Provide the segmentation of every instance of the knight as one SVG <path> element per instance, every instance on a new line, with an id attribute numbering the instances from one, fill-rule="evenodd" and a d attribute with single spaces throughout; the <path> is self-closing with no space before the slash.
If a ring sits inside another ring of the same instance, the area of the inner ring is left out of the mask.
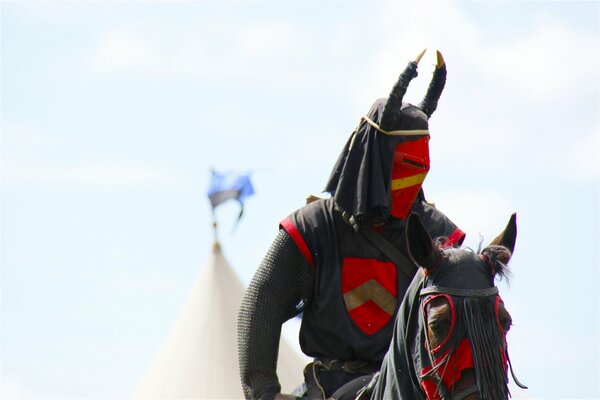
<path id="1" fill-rule="evenodd" d="M 277 355 L 282 323 L 302 312 L 299 340 L 302 351 L 314 359 L 304 369 L 305 383 L 293 394 L 306 399 L 340 398 L 338 394 L 361 388 L 380 367 L 391 340 L 397 310 L 416 271 L 413 263 L 409 261 L 404 234 L 407 217 L 412 213 L 417 214 L 431 237 L 440 238 L 446 247 L 460 245 L 466 236 L 451 220 L 425 199 L 422 185 L 430 167 L 429 148 L 429 119 L 435 110 L 446 81 L 446 66 L 442 55 L 437 51 L 437 61 L 431 82 L 423 100 L 417 106 L 403 101 L 408 85 L 417 75 L 417 65 L 425 51 L 408 64 L 386 99 L 377 99 L 350 136 L 335 164 L 324 190 L 331 196 L 310 202 L 281 221 L 278 233 L 254 275 L 243 299 L 238 318 L 238 349 L 242 386 L 246 399 L 276 399 L 293 398 L 283 394 L 276 374 Z"/>

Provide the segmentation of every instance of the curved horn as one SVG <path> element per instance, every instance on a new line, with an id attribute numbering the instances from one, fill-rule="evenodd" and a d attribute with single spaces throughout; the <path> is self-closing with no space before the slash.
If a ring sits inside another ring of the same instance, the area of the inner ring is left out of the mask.
<path id="1" fill-rule="evenodd" d="M 418 64 L 427 49 L 424 49 L 417 57 L 414 61 L 409 62 L 405 69 L 401 74 L 393 88 L 384 106 L 380 122 L 380 128 L 384 130 L 391 130 L 396 125 L 402 104 L 403 97 L 411 80 L 417 76 L 417 68 Z"/>
<path id="2" fill-rule="evenodd" d="M 437 108 L 437 104 L 445 85 L 447 72 L 445 62 L 440 52 L 436 50 L 437 60 L 436 68 L 433 74 L 433 76 L 426 94 L 423 100 L 418 106 L 429 118 Z"/>

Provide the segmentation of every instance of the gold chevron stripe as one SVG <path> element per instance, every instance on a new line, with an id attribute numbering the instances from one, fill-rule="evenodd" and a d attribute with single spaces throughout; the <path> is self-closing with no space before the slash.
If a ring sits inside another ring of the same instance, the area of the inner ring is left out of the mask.
<path id="1" fill-rule="evenodd" d="M 427 174 L 428 173 L 422 173 L 404 178 L 393 179 L 391 183 L 391 189 L 392 191 L 414 186 L 423 183 Z"/>
<path id="2" fill-rule="evenodd" d="M 344 294 L 344 298 L 346 305 L 348 311 L 360 306 L 370 300 L 377 304 L 380 307 L 389 315 L 393 315 L 397 304 L 397 299 L 375 279 L 372 279 Z"/>

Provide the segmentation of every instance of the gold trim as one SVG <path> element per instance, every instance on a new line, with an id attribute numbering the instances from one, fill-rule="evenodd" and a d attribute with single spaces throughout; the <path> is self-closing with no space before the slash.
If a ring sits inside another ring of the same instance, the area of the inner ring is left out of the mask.
<path id="1" fill-rule="evenodd" d="M 365 121 L 374 128 L 381 133 L 386 135 L 395 136 L 429 136 L 429 130 L 401 130 L 387 131 L 380 128 L 379 125 L 366 116 L 364 116 L 360 119 Z"/>
<path id="2" fill-rule="evenodd" d="M 391 191 L 402 189 L 409 187 L 415 186 L 424 182 L 427 173 L 422 173 L 404 178 L 393 179 L 391 183 Z"/>

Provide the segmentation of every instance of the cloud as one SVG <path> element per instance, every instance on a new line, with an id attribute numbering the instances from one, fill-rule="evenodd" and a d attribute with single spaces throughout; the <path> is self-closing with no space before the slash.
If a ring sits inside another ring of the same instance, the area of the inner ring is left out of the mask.
<path id="1" fill-rule="evenodd" d="M 597 52 L 593 52 L 598 42 L 597 38 L 580 33 L 558 21 L 543 19 L 536 24 L 517 40 L 498 41 L 489 46 L 484 46 L 480 56 L 471 60 L 478 69 L 486 73 L 487 78 L 501 86 L 514 91 L 516 97 L 529 99 L 531 101 L 539 101 L 572 92 L 579 85 L 589 84 L 590 79 L 597 81 L 597 72 L 600 67 Z"/>
<path id="2" fill-rule="evenodd" d="M 89 64 L 95 74 L 118 73 L 140 73 L 148 75 L 180 78 L 212 82 L 231 79 L 251 81 L 269 82 L 277 84 L 288 83 L 298 83 L 323 80 L 322 76 L 306 69 L 297 59 L 312 50 L 303 28 L 281 21 L 258 23 L 242 23 L 238 25 L 233 22 L 223 24 L 217 21 L 212 21 L 200 26 L 174 28 L 169 38 L 159 37 L 136 30 L 127 31 L 117 30 L 106 32 L 101 38 L 89 56 Z"/>
<path id="3" fill-rule="evenodd" d="M 552 397 L 559 399 L 570 398 L 597 398 L 599 391 L 597 380 L 600 354 L 599 347 L 600 339 L 597 332 L 587 332 L 581 331 L 575 335 L 571 332 L 560 327 L 561 322 L 558 314 L 554 320 L 549 321 L 532 318 L 531 308 L 521 307 L 514 302 L 509 305 L 512 315 L 520 314 L 528 316 L 527 320 L 516 320 L 514 328 L 508 333 L 508 339 L 510 356 L 518 378 L 531 388 L 529 396 L 539 394 L 534 398 L 540 398 L 540 393 L 544 393 L 546 384 L 555 380 L 566 382 L 572 382 L 576 381 L 587 382 L 575 390 L 567 385 L 557 385 Z M 517 390 L 515 394 L 522 398 L 527 395 L 526 391 Z M 586 368 L 564 367 L 585 365 Z M 539 371 L 545 371 L 540 376 Z"/>
<path id="4" fill-rule="evenodd" d="M 70 147 L 70 142 L 65 142 L 50 133 L 26 123 L 19 123 L 9 120 L 3 122 L 2 149 L 2 183 L 7 184 L 74 185 L 110 186 L 115 185 L 155 185 L 178 184 L 183 178 L 163 169 L 133 160 L 126 160 L 106 159 L 98 155 L 95 160 L 71 161 L 62 160 L 56 162 L 56 147 Z"/>
<path id="5" fill-rule="evenodd" d="M 600 176 L 600 135 L 597 133 L 592 133 L 575 139 L 565 151 L 564 157 L 559 158 L 563 167 L 564 175 L 570 182 L 578 183 L 592 181 L 596 182 Z"/>
<path id="6" fill-rule="evenodd" d="M 419 101 L 410 96 L 411 91 L 422 96 L 428 83 L 428 77 L 434 63 L 433 54 L 435 49 L 440 49 L 447 59 L 449 71 L 449 86 L 453 85 L 458 90 L 477 93 L 482 88 L 477 86 L 477 82 L 487 82 L 487 90 L 517 99 L 522 102 L 543 102 L 569 94 L 573 97 L 573 90 L 597 90 L 598 81 L 597 72 L 600 68 L 597 37 L 583 32 L 563 21 L 544 16 L 542 8 L 529 20 L 529 24 L 520 27 L 518 36 L 508 34 L 490 35 L 484 19 L 478 20 L 465 13 L 459 3 L 443 2 L 408 5 L 404 3 L 388 5 L 374 20 L 374 29 L 378 29 L 381 40 L 371 62 L 371 72 L 363 83 L 364 88 L 358 101 L 364 102 L 362 94 L 367 93 L 368 98 L 386 95 L 394 79 L 409 59 L 414 58 L 422 48 L 428 48 L 429 52 L 420 64 L 420 76 L 412 83 L 407 96 L 408 100 Z"/>
<path id="7" fill-rule="evenodd" d="M 91 65 L 92 69 L 99 73 L 126 72 L 155 72 L 159 71 L 160 55 L 153 42 L 133 32 L 115 31 L 111 31 L 102 36 L 97 46 L 91 56 Z"/>
<path id="8" fill-rule="evenodd" d="M 161 170 L 132 162 L 107 161 L 106 163 L 91 163 L 63 165 L 59 165 L 44 163 L 24 163 L 20 160 L 13 158 L 7 158 L 3 164 L 2 183 L 22 184 L 79 185 L 106 186 L 119 185 L 143 185 L 170 184 L 179 182 L 180 178 Z"/>
<path id="9" fill-rule="evenodd" d="M 306 52 L 308 49 L 301 33 L 295 29 L 292 25 L 280 21 L 266 22 L 268 23 L 246 26 L 238 35 L 238 41 L 239 49 L 251 57 L 257 57 L 288 58 L 294 54 Z"/>
<path id="10" fill-rule="evenodd" d="M 312 82 L 323 80 L 323 76 L 306 68 L 299 58 L 311 53 L 311 47 L 303 29 L 283 21 L 260 23 L 245 23 L 230 29 L 219 27 L 204 26 L 200 29 L 190 30 L 184 33 L 180 40 L 175 41 L 175 47 L 172 52 L 172 59 L 164 64 L 170 66 L 168 73 L 177 76 L 185 76 L 192 79 L 216 81 L 233 79 L 255 82 L 268 82 L 276 84 Z"/>
<path id="11" fill-rule="evenodd" d="M 24 154 L 42 154 L 50 142 L 50 140 L 47 135 L 41 134 L 39 130 L 35 129 L 32 125 L 25 123 L 16 123 L 13 121 L 4 119 L 2 122 L 2 152 L 3 158 L 9 155 L 16 156 L 20 156 Z"/>
<path id="12" fill-rule="evenodd" d="M 20 380 L 13 375 L 9 375 L 7 376 L 2 376 L 0 388 L 1 392 L 0 393 L 2 398 L 7 400 L 14 399 L 20 399 L 29 397 L 25 395 L 24 388 Z"/>

